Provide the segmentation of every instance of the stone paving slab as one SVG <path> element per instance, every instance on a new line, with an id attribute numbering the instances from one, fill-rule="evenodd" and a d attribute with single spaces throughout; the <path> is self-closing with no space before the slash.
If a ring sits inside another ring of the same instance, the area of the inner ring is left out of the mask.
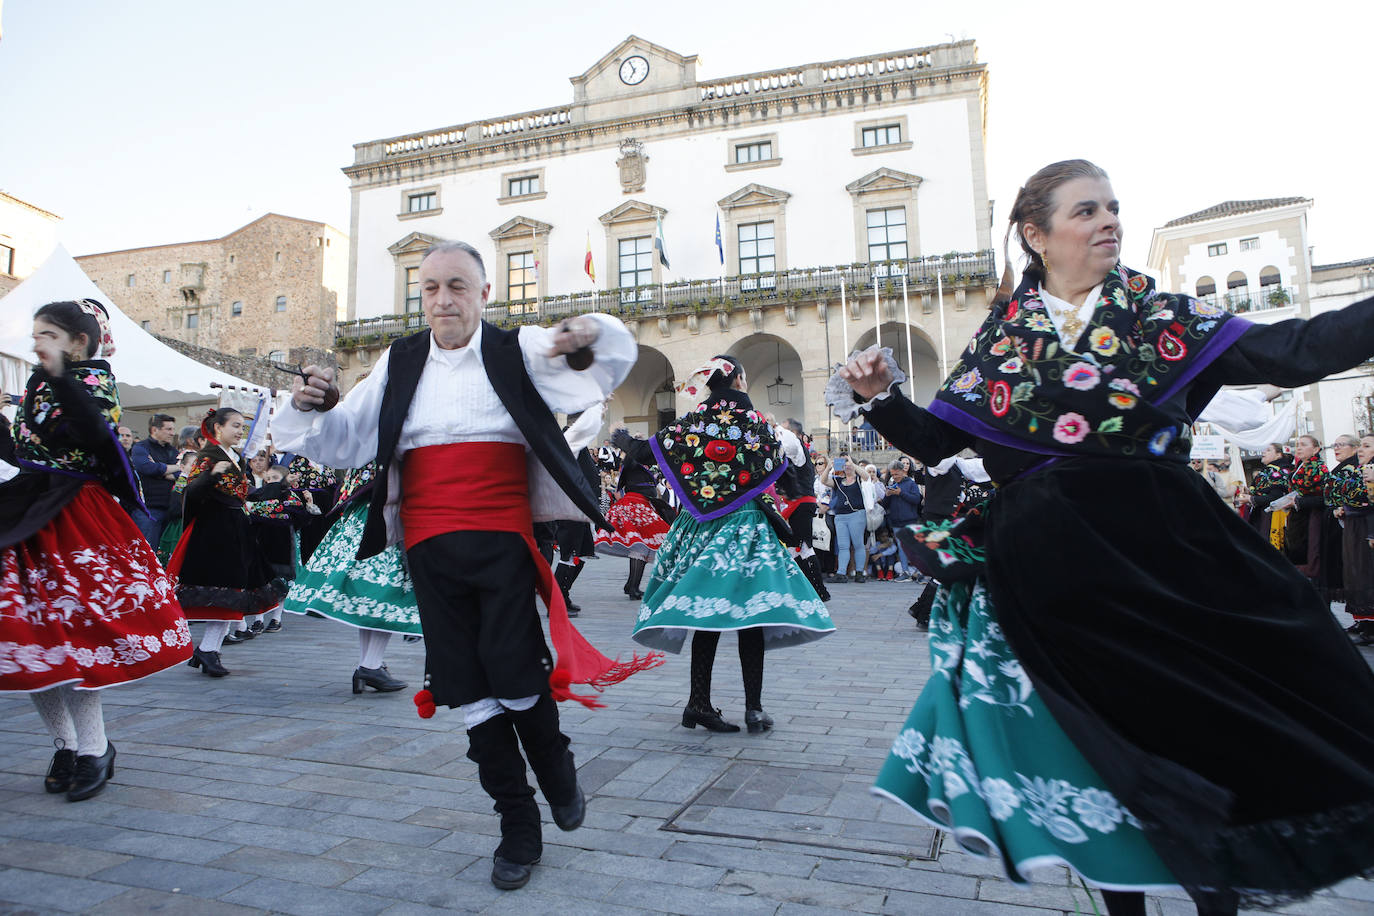
<path id="1" fill-rule="evenodd" d="M 214 681 L 184 666 L 104 694 L 109 735 L 119 749 L 114 780 L 102 795 L 77 805 L 44 793 L 40 782 L 52 750 L 28 698 L 0 697 L 0 914 L 149 913 L 243 916 L 258 913 L 413 916 L 454 912 L 615 916 L 718 913 L 793 916 L 862 913 L 1034 916 L 1093 912 L 1086 893 L 1060 868 L 1043 869 L 1030 889 L 1006 883 L 1000 863 L 969 856 L 867 791 L 930 668 L 925 640 L 903 611 L 917 593 L 912 584 L 870 582 L 833 588 L 837 633 L 809 646 L 768 654 L 763 699 L 777 727 L 769 735 L 717 734 L 680 727 L 689 664 L 682 655 L 609 691 L 599 711 L 565 703 L 561 710 L 590 802 L 586 825 L 569 834 L 546 824 L 544 856 L 529 886 L 513 893 L 496 890 L 488 878 L 499 826 L 469 760 L 463 725 L 451 712 L 419 720 L 407 692 L 351 694 L 350 676 L 357 659 L 355 631 L 324 620 L 287 616 L 283 632 L 224 649 L 229 678 Z M 576 582 L 580 629 L 610 656 L 639 649 L 628 637 L 638 606 L 621 595 L 625 561 L 598 560 Z M 1374 913 L 1374 883 L 1356 879 L 1283 911 L 1297 916 Z M 714 699 L 729 720 L 742 720 L 743 700 L 737 656 L 728 636 L 716 662 Z M 419 686 L 424 646 L 396 640 L 387 651 L 392 673 Z M 1150 916 L 1192 914 L 1181 894 L 1150 899 Z"/>

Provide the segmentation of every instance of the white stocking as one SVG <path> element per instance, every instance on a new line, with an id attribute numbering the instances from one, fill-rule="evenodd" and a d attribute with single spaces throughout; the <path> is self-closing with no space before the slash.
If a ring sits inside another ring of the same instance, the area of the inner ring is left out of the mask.
<path id="1" fill-rule="evenodd" d="M 77 736 L 78 754 L 82 756 L 102 756 L 106 751 L 107 745 L 100 692 L 95 690 L 78 690 L 71 688 L 63 688 L 70 691 L 65 698 L 75 724 Z"/>
<path id="2" fill-rule="evenodd" d="M 384 661 L 384 655 L 391 633 L 359 629 L 359 667 L 374 669 L 381 667 Z"/>
<path id="3" fill-rule="evenodd" d="M 206 652 L 220 652 L 224 638 L 228 635 L 230 628 L 230 621 L 211 621 L 206 624 L 206 628 L 199 646 L 200 650 Z"/>
<path id="4" fill-rule="evenodd" d="M 30 694 L 33 702 L 50 733 L 57 747 L 75 751 L 78 745 L 76 728 L 69 710 L 62 697 L 62 687 L 57 687 Z"/>

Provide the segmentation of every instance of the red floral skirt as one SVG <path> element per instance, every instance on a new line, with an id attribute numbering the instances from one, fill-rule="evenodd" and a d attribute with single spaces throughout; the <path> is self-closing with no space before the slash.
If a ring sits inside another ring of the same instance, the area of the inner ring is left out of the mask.
<path id="1" fill-rule="evenodd" d="M 660 516 L 648 499 L 638 493 L 628 493 L 608 508 L 606 518 L 615 528 L 613 534 L 598 530 L 595 536 L 596 549 L 598 553 L 613 556 L 627 556 L 645 560 L 659 549 L 670 527 Z"/>
<path id="2" fill-rule="evenodd" d="M 30 539 L 0 550 L 0 692 L 33 692 L 68 683 L 82 689 L 96 689 L 137 680 L 186 661 L 192 654 L 190 630 L 175 597 L 174 586 L 133 521 L 97 482 L 86 483 L 66 507 Z"/>

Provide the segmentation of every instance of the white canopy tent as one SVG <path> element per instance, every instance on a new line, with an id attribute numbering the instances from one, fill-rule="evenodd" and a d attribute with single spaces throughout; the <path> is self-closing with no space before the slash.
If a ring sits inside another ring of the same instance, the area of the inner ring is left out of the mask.
<path id="1" fill-rule="evenodd" d="M 195 406 L 217 403 L 221 386 L 257 390 L 261 387 L 198 362 L 163 344 L 119 310 L 99 288 L 89 279 L 64 247 L 60 245 L 29 278 L 0 299 L 0 380 L 6 393 L 20 394 L 34 363 L 31 337 L 33 316 L 38 308 L 50 301 L 92 298 L 106 305 L 116 352 L 109 360 L 119 384 L 121 404 L 125 412 L 148 413 L 169 408 L 186 410 Z"/>

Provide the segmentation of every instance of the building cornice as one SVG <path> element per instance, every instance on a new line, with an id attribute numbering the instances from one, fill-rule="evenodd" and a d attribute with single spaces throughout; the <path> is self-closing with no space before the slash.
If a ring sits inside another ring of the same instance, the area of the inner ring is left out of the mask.
<path id="1" fill-rule="evenodd" d="M 62 217 L 14 196 L 0 189 L 0 196 L 7 201 L 18 205 L 47 218 L 60 221 Z"/>
<path id="2" fill-rule="evenodd" d="M 1174 241 L 1221 232 L 1248 230 L 1259 225 L 1303 216 L 1312 205 L 1312 201 L 1306 199 L 1301 202 L 1273 208 L 1226 215 L 1167 227 L 1158 227 L 1153 230 L 1147 263 L 1152 266 L 1160 264 L 1167 244 Z"/>
<path id="3" fill-rule="evenodd" d="M 342 169 L 356 189 L 397 184 L 427 177 L 492 166 L 517 156 L 521 159 L 561 154 L 570 146 L 577 151 L 614 146 L 627 135 L 649 134 L 657 140 L 713 126 L 724 131 L 740 120 L 740 127 L 756 125 L 763 118 L 786 121 L 823 116 L 833 108 L 886 107 L 918 99 L 923 89 L 943 95 L 969 94 L 983 104 L 986 98 L 986 64 L 974 62 L 884 70 L 878 74 L 825 78 L 822 74 L 859 66 L 851 61 L 809 65 L 774 74 L 757 74 L 697 82 L 703 96 L 722 87 L 768 84 L 757 89 L 702 100 L 701 104 L 579 124 L 576 118 L 577 106 L 539 110 L 355 144 L 355 163 Z M 937 50 L 962 49 L 963 43 L 894 54 L 903 60 L 919 53 L 922 60 L 938 56 Z M 858 59 L 871 66 L 870 58 Z"/>

